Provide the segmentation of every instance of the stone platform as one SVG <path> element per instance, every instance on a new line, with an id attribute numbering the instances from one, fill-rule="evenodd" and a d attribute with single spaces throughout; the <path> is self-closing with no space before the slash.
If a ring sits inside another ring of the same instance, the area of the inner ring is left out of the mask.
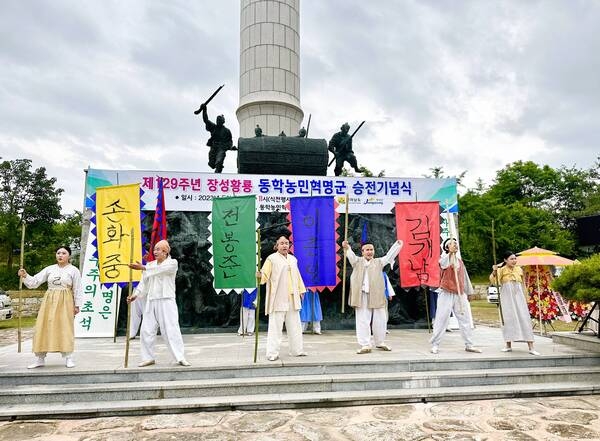
<path id="1" fill-rule="evenodd" d="M 557 343 L 546 337 L 536 337 L 536 348 L 542 355 L 538 357 L 528 355 L 526 343 L 515 343 L 513 353 L 501 353 L 503 344 L 500 329 L 478 326 L 474 333 L 474 341 L 483 350 L 482 354 L 466 353 L 459 332 L 447 333 L 437 355 L 429 354 L 428 332 L 424 330 L 391 330 L 387 342 L 394 349 L 390 352 L 376 350 L 369 354 L 358 355 L 354 333 L 349 331 L 325 331 L 323 335 L 304 334 L 307 357 L 289 357 L 285 338 L 281 358 L 273 363 L 265 359 L 265 336 L 259 336 L 259 362 L 253 363 L 254 338 L 227 334 L 184 335 L 186 355 L 193 367 L 174 366 L 160 337 L 157 343 L 157 365 L 138 369 L 139 339 L 131 342 L 129 368 L 124 368 L 124 339 L 77 339 L 75 357 L 78 367 L 66 369 L 59 354 L 48 354 L 46 367 L 28 371 L 25 367 L 32 361 L 31 340 L 26 341 L 20 354 L 16 353 L 16 344 L 0 348 L 0 419 L 21 419 L 87 417 L 192 412 L 200 410 L 255 410 L 402 403 L 418 403 L 499 398 L 588 395 L 600 393 L 600 354 Z"/>

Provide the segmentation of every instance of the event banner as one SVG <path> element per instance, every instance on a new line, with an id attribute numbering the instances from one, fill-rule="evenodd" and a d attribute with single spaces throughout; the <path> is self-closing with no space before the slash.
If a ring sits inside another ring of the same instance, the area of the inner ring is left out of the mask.
<path id="1" fill-rule="evenodd" d="M 210 250 L 212 254 L 211 262 L 213 266 L 214 287 L 217 292 L 256 286 L 257 252 L 256 236 L 257 222 L 256 200 L 255 196 L 231 197 L 217 198 L 212 201 L 212 212 L 210 216 L 210 225 L 212 246 Z"/>
<path id="2" fill-rule="evenodd" d="M 122 286 L 130 280 L 130 272 L 128 265 L 130 261 L 137 262 L 142 262 L 140 207 L 140 191 L 139 184 L 129 184 L 107 187 L 99 187 L 96 192 L 96 211 L 95 216 L 98 256 L 99 275 L 101 283 L 107 285 L 118 282 Z M 132 271 L 133 281 L 138 282 L 141 277 L 141 271 Z M 134 240 L 133 255 L 131 255 L 131 240 Z M 132 230 L 134 235 L 132 239 Z"/>
<path id="3" fill-rule="evenodd" d="M 305 197 L 291 198 L 289 205 L 289 215 L 292 247 L 292 251 L 297 259 L 300 272 L 306 287 L 321 291 L 326 287 L 333 289 L 338 283 L 337 252 L 337 231 L 335 204 L 334 198 L 330 196 L 322 196 L 320 197 Z"/>
<path id="4" fill-rule="evenodd" d="M 94 230 L 88 236 L 85 259 L 83 263 L 82 272 L 82 276 L 83 304 L 79 313 L 75 317 L 74 329 L 75 333 L 75 337 L 112 337 L 114 332 L 114 318 L 120 289 L 118 285 L 114 284 L 108 287 L 102 285 L 99 280 L 98 259 L 94 256 L 95 242 Z"/>
<path id="5" fill-rule="evenodd" d="M 159 181 L 164 184 L 166 211 L 210 211 L 214 198 L 250 195 L 256 195 L 258 212 L 286 212 L 285 206 L 291 197 L 333 196 L 339 204 L 336 209 L 338 213 L 345 213 L 346 193 L 349 201 L 349 213 L 375 213 L 390 214 L 396 202 L 433 201 L 447 201 L 451 212 L 457 212 L 456 178 L 432 179 L 434 178 L 365 177 L 273 175 L 219 174 L 192 172 L 186 172 L 88 169 L 86 173 L 86 197 L 92 196 L 97 187 L 133 183 L 138 183 L 144 192 L 142 198 L 146 207 L 151 210 L 155 202 Z"/>
<path id="6" fill-rule="evenodd" d="M 395 203 L 395 207 L 397 234 L 397 238 L 403 241 L 404 245 L 399 255 L 400 271 L 400 283 L 403 288 L 424 286 L 435 287 L 439 286 L 440 272 L 439 268 L 440 248 L 440 206 L 438 201 L 432 202 Z"/>

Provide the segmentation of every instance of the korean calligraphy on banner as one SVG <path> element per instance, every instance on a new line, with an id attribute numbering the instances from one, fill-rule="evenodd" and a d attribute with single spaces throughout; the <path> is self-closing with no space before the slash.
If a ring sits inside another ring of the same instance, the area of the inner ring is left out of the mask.
<path id="1" fill-rule="evenodd" d="M 96 194 L 96 216 L 99 277 L 102 284 L 108 285 L 114 283 L 119 283 L 123 284 L 129 282 L 129 270 L 128 265 L 130 261 L 141 262 L 142 258 L 141 246 L 140 197 L 140 189 L 139 184 L 124 185 L 98 188 Z M 133 257 L 131 255 L 131 231 L 133 227 L 135 237 Z M 140 280 L 141 275 L 140 271 L 134 271 L 133 276 L 135 283 Z"/>
<path id="2" fill-rule="evenodd" d="M 435 202 L 399 202 L 395 204 L 395 209 L 397 233 L 397 238 L 405 243 L 399 255 L 400 268 L 400 283 L 403 288 L 424 286 L 439 287 L 440 272 L 439 268 L 440 248 L 440 209 L 439 202 Z"/>
<path id="3" fill-rule="evenodd" d="M 257 250 L 256 237 L 257 221 L 256 200 L 255 196 L 233 197 L 217 198 L 212 201 L 212 212 L 210 216 L 210 223 L 212 248 L 211 246 L 214 282 L 214 287 L 217 292 L 256 286 L 256 276 Z"/>
<path id="4" fill-rule="evenodd" d="M 119 286 L 114 284 L 109 287 L 102 285 L 99 280 L 98 259 L 91 250 L 95 250 L 95 243 L 96 239 L 93 229 L 88 236 L 85 258 L 83 263 L 82 272 L 83 304 L 79 313 L 75 318 L 74 329 L 76 337 L 112 337 L 114 333 L 114 317 L 116 314 L 116 303 L 119 296 Z"/>
<path id="5" fill-rule="evenodd" d="M 289 203 L 292 237 L 290 238 L 293 244 L 293 252 L 298 261 L 299 270 L 306 286 L 321 291 L 326 287 L 334 288 L 338 281 L 338 269 L 336 264 L 337 256 L 337 214 L 335 210 L 335 202 L 333 197 L 317 197 L 291 198 Z"/>

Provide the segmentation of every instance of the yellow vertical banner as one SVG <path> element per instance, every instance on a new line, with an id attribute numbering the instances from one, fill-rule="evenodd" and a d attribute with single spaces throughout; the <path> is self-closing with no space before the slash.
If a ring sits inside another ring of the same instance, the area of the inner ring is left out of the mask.
<path id="1" fill-rule="evenodd" d="M 130 261 L 137 262 L 142 262 L 141 240 L 137 240 L 133 248 L 133 255 L 130 241 L 132 228 L 137 239 L 141 237 L 140 183 L 96 188 L 96 217 L 98 261 L 100 283 L 105 284 L 117 283 L 122 284 L 129 282 L 130 275 L 128 265 Z M 133 281 L 139 281 L 142 273 L 136 270 L 133 274 Z"/>

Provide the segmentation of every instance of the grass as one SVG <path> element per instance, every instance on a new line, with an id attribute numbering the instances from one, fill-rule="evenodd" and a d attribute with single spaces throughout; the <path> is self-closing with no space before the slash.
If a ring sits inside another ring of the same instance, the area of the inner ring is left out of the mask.
<path id="1" fill-rule="evenodd" d="M 473 300 L 470 302 L 474 322 L 496 326 L 500 326 L 499 309 L 496 304 L 488 303 L 487 300 Z M 559 332 L 566 331 L 573 331 L 576 327 L 578 322 L 566 323 L 560 320 L 554 320 L 551 327 L 549 323 L 546 326 L 546 332 L 551 332 L 555 331 Z M 536 321 L 536 332 L 540 326 Z"/>
<path id="2" fill-rule="evenodd" d="M 0 320 L 0 329 L 9 329 L 18 327 L 18 319 L 15 317 L 7 320 Z M 30 328 L 35 326 L 36 317 L 21 317 L 21 328 Z"/>

